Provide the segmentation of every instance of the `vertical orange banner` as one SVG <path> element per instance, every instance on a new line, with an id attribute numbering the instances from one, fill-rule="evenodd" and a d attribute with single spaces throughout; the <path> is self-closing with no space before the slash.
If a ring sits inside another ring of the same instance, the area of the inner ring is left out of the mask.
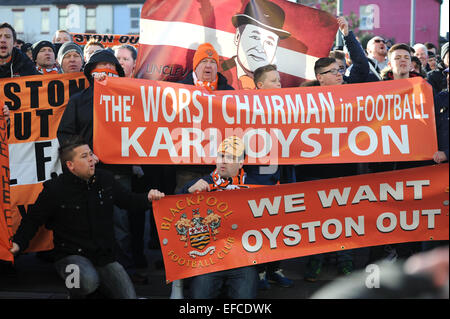
<path id="1" fill-rule="evenodd" d="M 11 192 L 11 214 L 9 219 L 13 234 L 18 227 L 23 215 L 27 213 L 29 206 L 34 203 L 42 189 L 42 183 L 46 180 L 50 179 L 52 174 L 61 174 L 61 167 L 58 155 L 59 143 L 57 137 L 57 129 L 70 97 L 74 94 L 88 87 L 89 83 L 83 73 L 71 73 L 69 74 L 38 75 L 4 79 L 0 79 L 0 101 L 9 106 L 11 117 L 9 136 L 5 133 L 9 153 L 10 180 Z M 42 226 L 28 247 L 28 251 L 35 251 L 53 249 L 52 232 Z"/>
<path id="2" fill-rule="evenodd" d="M 12 235 L 11 214 L 10 203 L 11 205 L 11 197 L 9 181 L 9 157 L 7 133 L 7 123 L 2 110 L 0 110 L 0 181 L 1 185 L 0 190 L 0 260 L 13 261 L 13 257 L 9 250 L 11 246 L 10 239 Z"/>

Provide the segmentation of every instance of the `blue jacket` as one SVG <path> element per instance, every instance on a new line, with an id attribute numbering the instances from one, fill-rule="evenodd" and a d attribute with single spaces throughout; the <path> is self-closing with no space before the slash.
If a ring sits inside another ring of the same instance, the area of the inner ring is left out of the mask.
<path id="1" fill-rule="evenodd" d="M 247 184 L 258 185 L 274 185 L 280 182 L 281 184 L 290 183 L 296 183 L 296 174 L 294 165 L 279 165 L 276 167 L 276 171 L 272 173 L 270 170 L 273 167 L 254 165 L 249 165 L 244 168 L 247 175 L 246 182 Z M 264 169 L 267 169 L 267 173 L 264 172 Z"/>
<path id="2" fill-rule="evenodd" d="M 349 84 L 354 83 L 374 82 L 380 80 L 370 72 L 369 62 L 360 44 L 351 30 L 348 35 L 344 37 L 344 42 L 349 52 L 349 54 L 353 64 L 352 65 L 349 76 L 344 76 L 344 81 Z"/>

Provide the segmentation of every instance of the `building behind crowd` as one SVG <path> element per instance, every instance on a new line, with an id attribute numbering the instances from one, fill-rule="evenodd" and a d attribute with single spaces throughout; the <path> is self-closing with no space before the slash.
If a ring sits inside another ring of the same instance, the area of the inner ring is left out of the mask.
<path id="1" fill-rule="evenodd" d="M 64 29 L 70 32 L 83 33 L 118 34 L 139 34 L 139 29 L 140 11 L 145 0 L 55 0 L 2 0 L 0 3 L 0 21 L 8 21 L 13 25 L 18 35 L 18 38 L 31 43 L 41 40 L 50 40 L 57 29 Z"/>
<path id="2" fill-rule="evenodd" d="M 359 27 L 354 30 L 381 36 L 387 39 L 391 39 L 395 42 L 400 43 L 410 43 L 411 0 L 341 0 L 343 14 L 348 17 L 352 12 L 358 17 L 359 23 Z M 443 0 L 417 0 L 415 11 L 415 39 L 414 43 L 420 43 L 431 42 L 438 46 L 440 34 L 441 5 Z M 321 4 L 327 2 L 326 0 L 288 0 L 290 1 L 319 8 Z"/>
<path id="3" fill-rule="evenodd" d="M 395 43 L 410 43 L 411 0 L 379 0 L 375 1 L 371 0 L 343 0 L 343 14 L 347 15 L 353 12 L 359 16 L 360 25 L 359 30 L 369 32 L 389 39 L 393 39 Z M 440 27 L 440 11 L 442 0 L 420 0 L 416 2 L 415 14 L 415 43 L 420 43 L 431 42 L 438 46 L 439 41 Z"/>

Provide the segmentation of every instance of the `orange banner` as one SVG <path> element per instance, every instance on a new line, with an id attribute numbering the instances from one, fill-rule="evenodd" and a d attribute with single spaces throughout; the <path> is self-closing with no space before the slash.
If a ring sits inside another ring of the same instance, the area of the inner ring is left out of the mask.
<path id="1" fill-rule="evenodd" d="M 163 254 L 167 282 L 216 271 L 321 253 L 378 245 L 416 241 L 449 240 L 449 164 L 443 164 L 397 171 L 255 188 L 170 196 L 153 203 L 153 210 Z"/>
<path id="2" fill-rule="evenodd" d="M 109 78 L 102 83 L 95 83 L 94 94 L 94 151 L 104 163 L 145 164 L 214 164 L 217 147 L 225 137 L 235 135 L 245 140 L 247 156 L 246 164 L 303 164 L 429 160 L 437 149 L 433 96 L 431 86 L 421 78 L 392 81 L 324 87 L 291 88 L 268 90 L 209 91 L 193 86 L 148 80 L 115 78 Z"/>
<path id="3" fill-rule="evenodd" d="M 127 35 L 105 34 L 100 34 L 78 33 L 71 33 L 74 42 L 83 47 L 89 40 L 94 39 L 102 43 L 106 47 L 110 47 L 118 45 L 126 44 L 131 45 L 138 48 L 139 42 L 139 35 Z"/>
<path id="4" fill-rule="evenodd" d="M 8 138 L 11 196 L 11 208 L 10 225 L 14 234 L 17 229 L 23 216 L 27 213 L 29 206 L 35 202 L 42 189 L 42 183 L 46 180 L 50 179 L 52 174 L 61 174 L 61 167 L 58 155 L 58 148 L 57 129 L 60 121 L 70 97 L 90 85 L 83 73 L 44 75 L 29 76 L 0 80 L 0 101 L 9 107 L 11 115 L 11 122 Z M 36 251 L 52 249 L 53 245 L 51 232 L 42 227 L 31 242 L 28 251 Z"/>
<path id="5" fill-rule="evenodd" d="M 11 198 L 9 180 L 9 157 L 7 133 L 7 123 L 2 110 L 0 110 L 0 181 L 1 185 L 0 190 L 0 232 L 0 260 L 13 261 L 13 257 L 9 250 L 11 246 L 12 227 L 11 220 L 11 212 L 10 208 Z"/>

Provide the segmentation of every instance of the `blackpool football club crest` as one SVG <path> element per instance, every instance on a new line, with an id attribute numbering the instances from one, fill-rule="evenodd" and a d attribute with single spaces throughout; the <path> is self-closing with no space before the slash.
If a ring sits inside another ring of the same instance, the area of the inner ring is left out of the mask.
<path id="1" fill-rule="evenodd" d="M 208 209 L 207 211 L 207 215 L 204 217 L 201 216 L 199 209 L 192 209 L 192 219 L 189 219 L 187 215 L 183 213 L 180 218 L 175 224 L 176 232 L 180 236 L 180 240 L 185 242 L 184 248 L 189 246 L 194 249 L 187 254 L 194 258 L 197 256 L 203 256 L 207 254 L 213 254 L 215 251 L 215 246 L 208 246 L 211 242 L 211 240 L 215 241 L 217 238 L 216 236 L 219 232 L 218 228 L 220 227 L 221 221 L 221 217 L 213 212 L 215 211 Z"/>

